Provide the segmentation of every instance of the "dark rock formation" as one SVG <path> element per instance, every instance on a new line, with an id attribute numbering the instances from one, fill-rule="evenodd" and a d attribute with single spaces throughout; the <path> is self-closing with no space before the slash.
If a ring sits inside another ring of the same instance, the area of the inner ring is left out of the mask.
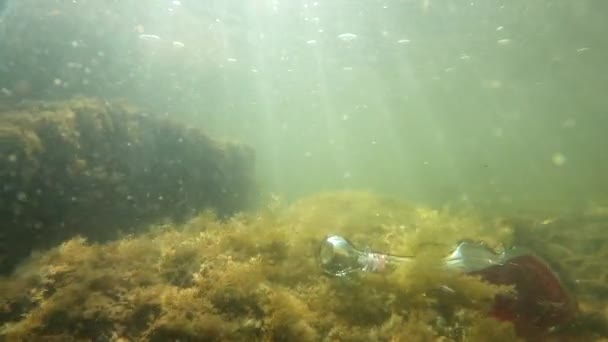
<path id="1" fill-rule="evenodd" d="M 103 240 L 115 236 L 118 230 L 131 231 L 144 224 L 164 219 L 181 220 L 202 209 L 212 208 L 221 215 L 228 215 L 246 207 L 252 196 L 254 158 L 252 150 L 240 144 L 214 141 L 197 130 L 143 113 L 124 103 L 78 98 L 66 102 L 29 104 L 0 112 L 0 269 L 5 272 L 18 260 L 32 250 L 77 234 L 95 240 Z"/>

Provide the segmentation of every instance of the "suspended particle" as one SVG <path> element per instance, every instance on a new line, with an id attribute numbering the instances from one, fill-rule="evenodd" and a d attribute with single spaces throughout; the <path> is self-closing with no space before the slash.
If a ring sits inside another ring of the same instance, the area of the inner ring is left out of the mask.
<path id="1" fill-rule="evenodd" d="M 140 34 L 139 37 L 141 40 L 146 41 L 157 41 L 161 39 L 158 35 L 148 34 Z"/>
<path id="2" fill-rule="evenodd" d="M 566 161 L 566 157 L 561 153 L 558 152 L 553 154 L 551 159 L 554 165 L 558 166 L 562 166 Z"/>
<path id="3" fill-rule="evenodd" d="M 27 200 L 27 196 L 25 192 L 19 192 L 17 195 L 17 200 L 21 202 L 26 202 Z"/>
<path id="4" fill-rule="evenodd" d="M 350 42 L 348 41 L 352 41 L 358 38 L 359 37 L 355 34 L 351 33 L 344 33 L 339 35 L 338 34 L 338 38 L 343 41 Z"/>

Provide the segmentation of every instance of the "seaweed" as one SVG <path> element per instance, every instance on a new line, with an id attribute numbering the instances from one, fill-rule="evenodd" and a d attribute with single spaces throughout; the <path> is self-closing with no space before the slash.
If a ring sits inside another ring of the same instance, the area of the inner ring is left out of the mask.
<path id="1" fill-rule="evenodd" d="M 320 193 L 287 206 L 273 205 L 259 211 L 224 219 L 208 210 L 181 224 L 158 224 L 145 232 L 102 243 L 73 238 L 51 249 L 32 256 L 11 275 L 0 280 L 1 327 L 0 337 L 10 340 L 90 340 L 101 337 L 124 341 L 144 340 L 155 341 L 173 340 L 200 341 L 242 340 L 251 341 L 307 341 L 330 340 L 370 341 L 519 341 L 526 338 L 518 335 L 512 323 L 500 321 L 490 316 L 489 311 L 496 294 L 513 293 L 513 287 L 489 284 L 479 277 L 448 272 L 438 267 L 449 246 L 463 237 L 486 239 L 497 248 L 523 239 L 524 229 L 521 224 L 510 225 L 504 221 L 484 221 L 468 213 L 460 216 L 362 192 Z M 315 257 L 317 244 L 327 233 L 339 233 L 353 238 L 360 245 L 417 256 L 414 262 L 401 264 L 390 274 L 361 273 L 349 278 L 328 278 L 318 269 Z M 546 340 L 588 340 L 605 336 L 602 327 L 606 315 L 603 297 L 594 295 L 597 304 L 582 306 L 583 317 L 572 326 L 550 332 Z M 556 240 L 552 243 L 565 245 L 569 242 Z"/>

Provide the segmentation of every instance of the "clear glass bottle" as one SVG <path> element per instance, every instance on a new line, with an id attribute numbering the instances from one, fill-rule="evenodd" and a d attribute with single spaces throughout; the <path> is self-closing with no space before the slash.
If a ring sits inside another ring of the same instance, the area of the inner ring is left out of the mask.
<path id="1" fill-rule="evenodd" d="M 416 258 L 412 256 L 396 256 L 390 254 L 359 250 L 352 243 L 342 236 L 329 235 L 321 244 L 318 255 L 319 265 L 325 273 L 335 276 L 344 276 L 358 271 L 373 272 L 381 272 L 392 268 L 399 263 L 412 261 Z M 466 272 L 473 272 L 485 269 L 491 266 L 502 264 L 507 256 L 506 252 L 496 253 L 483 243 L 466 240 L 459 243 L 451 254 L 444 259 L 444 266 L 449 269 L 460 270 Z M 519 250 L 512 250 L 507 254 L 512 257 L 526 252 Z"/>
<path id="2" fill-rule="evenodd" d="M 521 248 L 513 248 L 497 253 L 481 242 L 469 241 L 461 241 L 455 248 L 452 253 L 443 259 L 443 265 L 446 270 L 454 270 L 473 275 L 477 275 L 489 283 L 500 285 L 510 285 L 515 287 L 516 294 L 498 295 L 495 299 L 494 306 L 489 314 L 500 320 L 511 321 L 519 335 L 535 340 L 554 332 L 560 327 L 572 324 L 578 313 L 578 306 L 576 301 L 562 284 L 558 276 L 543 260 L 527 249 Z M 343 277 L 356 272 L 384 272 L 401 263 L 416 261 L 414 256 L 399 256 L 360 250 L 345 238 L 337 235 L 330 235 L 323 240 L 318 251 L 318 260 L 320 268 L 328 275 Z"/>

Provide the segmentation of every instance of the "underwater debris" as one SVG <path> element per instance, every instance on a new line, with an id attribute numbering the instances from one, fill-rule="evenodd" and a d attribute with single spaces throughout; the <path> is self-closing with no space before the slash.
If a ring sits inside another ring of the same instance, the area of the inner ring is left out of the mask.
<path id="1" fill-rule="evenodd" d="M 165 225 L 146 233 L 106 243 L 92 244 L 81 238 L 72 239 L 53 249 L 32 257 L 13 274 L 0 280 L 0 340 L 91 340 L 100 336 L 122 341 L 149 340 L 269 341 L 274 340 L 305 341 L 332 340 L 359 341 L 521 341 L 512 324 L 487 317 L 493 298 L 505 289 L 473 276 L 448 274 L 435 267 L 458 236 L 476 238 L 484 235 L 490 241 L 508 240 L 503 223 L 484 222 L 469 214 L 462 216 L 421 208 L 402 201 L 364 193 L 345 192 L 320 194 L 299 201 L 287 208 L 238 215 L 221 221 L 210 210 L 181 225 Z M 372 248 L 401 249 L 406 254 L 417 254 L 417 262 L 405 264 L 389 274 L 364 274 L 346 281 L 326 278 L 317 267 L 314 256 L 319 238 L 330 231 L 350 236 L 361 245 L 366 241 L 378 241 Z M 573 331 L 556 331 L 547 340 L 589 341 L 601 338 L 601 320 L 581 322 Z M 606 299 L 599 297 L 595 313 L 605 316 Z M 436 291 L 437 284 L 444 284 L 453 291 Z"/>
<path id="2" fill-rule="evenodd" d="M 559 277 L 547 264 L 532 251 L 524 248 L 513 247 L 498 253 L 488 248 L 482 243 L 465 240 L 458 245 L 452 254 L 442 260 L 442 266 L 445 271 L 456 270 L 481 277 L 481 279 L 492 284 L 512 287 L 512 291 L 496 294 L 491 311 L 491 315 L 500 320 L 513 322 L 518 335 L 535 340 L 543 339 L 554 330 L 570 325 L 578 313 L 578 304 L 576 300 L 564 285 Z M 361 259 L 368 260 L 367 265 L 377 265 L 376 259 L 387 260 L 383 263 L 396 262 L 413 262 L 413 257 L 406 258 L 380 254 L 372 253 Z M 451 288 L 444 285 L 440 288 L 450 293 L 457 293 Z M 381 271 L 375 267 L 372 271 Z"/>
<path id="3" fill-rule="evenodd" d="M 88 98 L 75 98 L 68 101 L 31 103 L 0 112 L 0 181 L 3 187 L 0 196 L 0 213 L 4 244 L 0 245 L 0 271 L 6 271 L 33 249 L 41 248 L 78 234 L 94 240 L 102 240 L 114 237 L 118 231 L 127 232 L 136 230 L 140 226 L 166 219 L 183 221 L 205 209 L 215 209 L 222 215 L 228 215 L 247 208 L 252 197 L 254 157 L 251 149 L 244 145 L 213 140 L 197 130 L 143 113 L 123 102 L 111 102 Z"/>

